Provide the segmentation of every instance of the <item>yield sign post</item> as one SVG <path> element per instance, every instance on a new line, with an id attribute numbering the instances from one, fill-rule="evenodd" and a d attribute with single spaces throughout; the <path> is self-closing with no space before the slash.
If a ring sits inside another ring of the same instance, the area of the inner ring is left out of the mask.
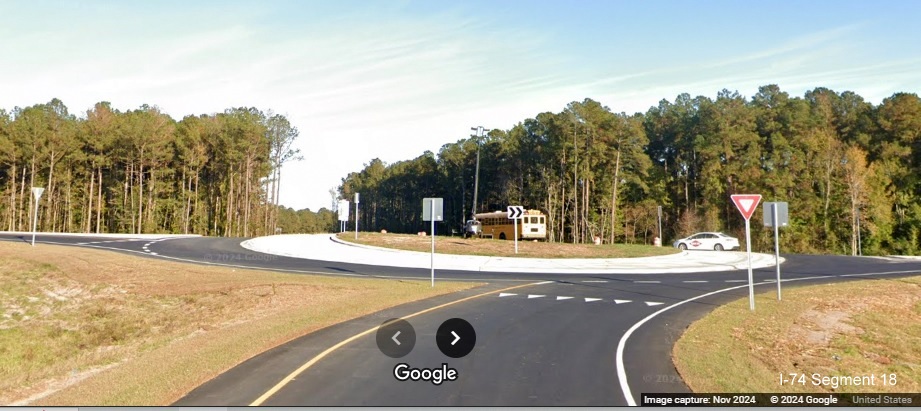
<path id="1" fill-rule="evenodd" d="M 738 194 L 730 196 L 733 202 L 739 210 L 745 220 L 746 242 L 746 246 L 748 261 L 748 276 L 749 286 L 750 310 L 754 311 L 755 307 L 754 302 L 753 277 L 751 258 L 750 223 L 750 219 L 761 200 L 762 196 L 759 194 Z"/>
<path id="2" fill-rule="evenodd" d="M 34 198 L 35 207 L 34 208 L 32 230 L 32 240 L 31 244 L 33 248 L 35 244 L 36 231 L 37 223 L 37 215 L 39 206 L 39 202 L 42 195 L 45 189 L 42 187 L 32 187 L 31 191 Z"/>

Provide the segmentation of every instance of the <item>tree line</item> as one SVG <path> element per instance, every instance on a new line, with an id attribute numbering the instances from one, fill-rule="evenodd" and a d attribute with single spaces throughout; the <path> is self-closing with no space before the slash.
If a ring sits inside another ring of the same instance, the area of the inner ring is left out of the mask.
<path id="1" fill-rule="evenodd" d="M 673 101 L 663 100 L 643 114 L 616 113 L 591 98 L 569 104 L 559 113 L 546 112 L 518 123 L 509 130 L 491 130 L 482 140 L 472 136 L 443 146 L 437 155 L 428 151 L 415 159 L 386 164 L 374 158 L 361 170 L 344 177 L 338 193 L 346 200 L 361 192 L 361 228 L 399 232 L 422 232 L 421 203 L 423 197 L 444 197 L 445 217 L 439 232 L 457 232 L 470 215 L 477 151 L 481 153 L 477 211 L 504 210 L 510 204 L 540 209 L 548 215 L 549 241 L 583 243 L 598 237 L 609 243 L 651 243 L 657 234 L 657 206 L 663 206 L 663 235 L 667 242 L 698 231 L 724 231 L 742 238 L 745 222 L 730 200 L 732 194 L 761 193 L 766 201 L 788 201 L 791 224 L 781 230 L 781 248 L 786 252 L 858 254 L 921 254 L 921 101 L 916 94 L 896 93 L 874 106 L 855 93 L 818 88 L 794 98 L 775 85 L 766 85 L 750 98 L 724 89 L 714 98 L 681 94 Z M 752 220 L 754 249 L 771 249 L 773 232 L 762 227 L 760 206 Z"/>
<path id="2" fill-rule="evenodd" d="M 39 231 L 97 233 L 179 233 L 230 236 L 251 236 L 275 233 L 280 223 L 279 194 L 282 164 L 299 158 L 298 150 L 291 148 L 299 133 L 283 115 L 251 108 L 230 108 L 221 113 L 185 117 L 177 122 L 154 106 L 145 105 L 135 110 L 121 111 L 112 108 L 109 102 L 100 102 L 79 117 L 72 114 L 60 100 L 7 111 L 0 108 L 0 227 L 12 231 L 30 231 L 34 209 L 30 187 L 45 187 L 38 211 Z"/>

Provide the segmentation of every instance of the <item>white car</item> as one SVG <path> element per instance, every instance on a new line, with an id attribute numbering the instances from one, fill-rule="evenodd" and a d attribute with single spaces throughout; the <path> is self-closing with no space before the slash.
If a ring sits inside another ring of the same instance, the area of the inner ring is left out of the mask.
<path id="1" fill-rule="evenodd" d="M 718 232 L 701 232 L 688 237 L 677 240 L 673 243 L 674 247 L 683 250 L 714 250 L 716 251 L 740 249 L 740 244 L 737 238 Z"/>

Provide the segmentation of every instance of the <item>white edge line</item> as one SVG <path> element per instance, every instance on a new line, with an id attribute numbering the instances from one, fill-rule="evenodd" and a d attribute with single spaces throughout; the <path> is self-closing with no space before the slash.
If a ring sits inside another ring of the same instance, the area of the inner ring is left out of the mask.
<path id="1" fill-rule="evenodd" d="M 689 299 L 684 300 L 663 308 L 653 313 L 636 323 L 626 331 L 619 341 L 616 352 L 616 366 L 619 383 L 620 384 L 625 398 L 629 406 L 637 406 L 628 382 L 625 368 L 623 360 L 623 355 L 627 339 L 631 336 L 634 331 L 647 322 L 660 314 L 680 305 L 723 292 L 743 288 L 748 286 L 748 284 L 718 290 L 700 295 Z M 825 275 L 782 280 L 782 282 L 787 282 L 813 280 L 827 278 L 838 278 L 842 275 Z M 918 270 L 908 270 L 906 271 L 896 271 L 873 273 L 865 273 L 864 276 L 879 275 L 902 274 L 918 273 Z M 760 285 L 773 284 L 767 282 L 761 282 L 753 285 Z"/>

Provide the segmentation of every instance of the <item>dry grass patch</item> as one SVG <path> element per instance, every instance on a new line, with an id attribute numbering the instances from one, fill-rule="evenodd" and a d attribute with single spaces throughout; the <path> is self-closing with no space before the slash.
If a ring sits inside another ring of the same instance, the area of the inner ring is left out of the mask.
<path id="1" fill-rule="evenodd" d="M 674 347 L 673 361 L 684 380 L 694 392 L 888 392 L 892 393 L 921 392 L 921 276 L 899 279 L 871 280 L 785 289 L 782 302 L 777 302 L 775 292 L 756 295 L 756 312 L 750 312 L 747 297 L 723 306 L 690 326 Z M 813 384 L 812 374 L 830 377 L 856 377 L 876 375 L 874 385 L 851 385 Z M 781 384 L 781 374 L 788 379 L 790 373 L 805 375 L 805 384 Z M 897 377 L 897 385 L 883 384 L 880 377 L 893 374 Z"/>
<path id="2" fill-rule="evenodd" d="M 622 244 L 606 244 L 600 245 L 539 242 L 519 240 L 519 253 L 515 254 L 513 240 L 483 239 L 465 239 L 461 237 L 451 237 L 437 236 L 436 241 L 436 253 L 448 254 L 511 257 L 546 258 L 630 258 L 674 254 L 679 250 L 669 247 L 656 247 L 644 245 Z M 344 241 L 373 246 L 413 251 L 431 252 L 431 237 L 401 234 L 361 232 L 357 241 L 352 233 L 339 233 L 338 238 Z"/>
<path id="3" fill-rule="evenodd" d="M 165 405 L 221 372 L 260 352 L 320 328 L 415 300 L 469 288 L 477 284 L 440 282 L 434 290 L 427 282 L 346 278 L 285 274 L 175 263 L 96 250 L 42 245 L 34 248 L 22 243 L 0 242 L 0 404 L 59 405 Z"/>

